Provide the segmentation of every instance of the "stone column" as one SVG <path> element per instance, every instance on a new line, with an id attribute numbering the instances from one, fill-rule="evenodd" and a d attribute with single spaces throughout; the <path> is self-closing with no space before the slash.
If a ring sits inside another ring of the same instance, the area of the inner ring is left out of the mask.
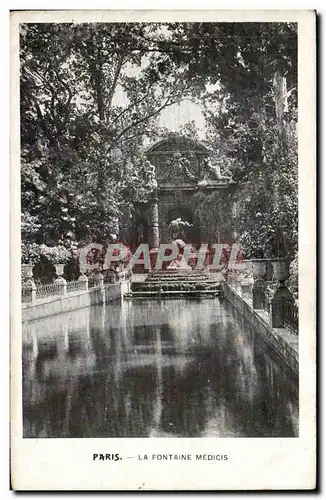
<path id="1" fill-rule="evenodd" d="M 156 194 L 151 197 L 149 201 L 149 233 L 148 237 L 149 245 L 150 249 L 158 248 L 160 243 L 159 233 L 158 214 L 158 199 Z"/>
<path id="2" fill-rule="evenodd" d="M 158 217 L 158 200 L 155 192 L 149 202 L 149 228 L 148 241 L 150 250 L 149 254 L 150 258 L 150 263 L 152 271 L 155 267 L 157 258 L 159 244 L 160 244 L 159 232 Z"/>

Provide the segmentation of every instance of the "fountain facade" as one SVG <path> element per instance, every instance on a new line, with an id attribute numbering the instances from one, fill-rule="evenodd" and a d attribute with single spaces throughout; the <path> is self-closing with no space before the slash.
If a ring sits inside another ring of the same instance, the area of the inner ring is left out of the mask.
<path id="1" fill-rule="evenodd" d="M 223 209 L 226 213 L 230 213 L 230 226 L 225 235 L 226 243 L 232 243 L 232 237 L 234 229 L 232 225 L 232 204 L 229 195 L 235 187 L 231 177 L 222 173 L 220 167 L 213 165 L 210 159 L 210 151 L 203 145 L 198 142 L 186 137 L 173 136 L 172 138 L 160 141 L 150 148 L 147 153 L 148 160 L 146 167 L 149 173 L 149 182 L 153 184 L 153 191 L 148 203 L 141 203 L 135 207 L 135 214 L 123 231 L 123 237 L 132 246 L 137 246 L 141 243 L 148 243 L 151 248 L 155 248 L 161 243 L 172 242 L 170 226 L 173 220 L 180 218 L 189 225 L 184 236 L 187 243 L 197 244 L 201 243 L 201 227 L 203 223 L 194 212 L 194 198 L 200 189 L 209 194 L 214 190 L 219 192 L 224 201 Z"/>

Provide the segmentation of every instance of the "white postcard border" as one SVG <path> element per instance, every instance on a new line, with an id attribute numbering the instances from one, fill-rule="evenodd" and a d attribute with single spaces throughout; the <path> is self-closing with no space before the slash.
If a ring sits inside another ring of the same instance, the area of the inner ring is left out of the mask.
<path id="1" fill-rule="evenodd" d="M 316 218 L 315 197 L 316 131 L 316 88 L 315 13 L 311 11 L 84 11 L 55 11 L 33 12 L 13 12 L 11 22 L 11 284 L 11 404 L 12 434 L 11 439 L 13 488 L 28 490 L 98 490 L 184 490 L 309 489 L 314 487 L 316 470 L 315 461 L 315 402 L 316 392 L 315 381 L 316 371 L 315 364 L 316 342 L 315 336 Z M 296 438 L 207 438 L 179 439 L 175 438 L 115 439 L 22 439 L 21 346 L 20 253 L 19 95 L 18 22 L 66 22 L 72 20 L 77 22 L 162 21 L 171 20 L 194 21 L 298 21 L 299 149 L 299 241 L 300 281 L 300 390 L 300 436 Z M 97 452 L 118 453 L 123 457 L 128 457 L 156 453 L 220 453 L 229 455 L 228 462 L 144 462 L 137 459 L 124 459 L 118 462 L 92 462 L 92 455 Z"/>

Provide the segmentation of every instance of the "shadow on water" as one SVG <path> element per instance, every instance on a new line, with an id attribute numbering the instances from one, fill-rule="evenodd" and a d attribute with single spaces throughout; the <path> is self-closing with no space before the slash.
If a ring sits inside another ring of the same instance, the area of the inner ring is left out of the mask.
<path id="1" fill-rule="evenodd" d="M 298 381 L 296 376 L 270 349 L 261 337 L 255 335 L 245 322 L 225 304 L 211 299 L 196 302 L 184 300 L 114 304 L 89 308 L 23 325 L 23 377 L 24 437 L 276 437 L 298 436 Z"/>

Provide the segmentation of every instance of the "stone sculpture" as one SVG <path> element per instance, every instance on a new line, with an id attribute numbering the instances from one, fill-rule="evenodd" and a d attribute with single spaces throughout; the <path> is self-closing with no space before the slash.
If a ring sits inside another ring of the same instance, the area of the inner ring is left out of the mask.
<path id="1" fill-rule="evenodd" d="M 156 167 L 147 160 L 145 162 L 145 169 L 147 177 L 147 181 L 148 187 L 152 188 L 153 189 L 157 188 L 156 171 Z"/>
<path id="2" fill-rule="evenodd" d="M 194 175 L 193 175 L 190 169 L 191 165 L 190 161 L 186 158 L 181 158 L 180 162 L 181 168 L 182 166 L 183 171 L 188 178 L 193 181 L 197 181 L 199 179 Z"/>
<path id="3" fill-rule="evenodd" d="M 228 176 L 222 175 L 220 167 L 217 165 L 213 165 L 211 161 L 212 160 L 206 159 L 204 161 L 204 178 L 201 180 L 226 180 L 230 181 L 232 177 Z"/>

